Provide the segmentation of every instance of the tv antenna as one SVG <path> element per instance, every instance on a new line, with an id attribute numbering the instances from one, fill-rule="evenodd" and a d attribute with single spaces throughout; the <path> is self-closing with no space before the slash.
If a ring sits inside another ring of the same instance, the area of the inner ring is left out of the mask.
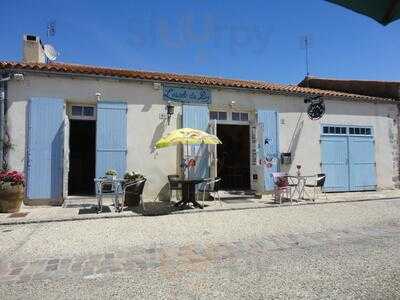
<path id="1" fill-rule="evenodd" d="M 55 36 L 56 32 L 56 21 L 54 20 L 47 22 L 47 37 L 51 37 Z"/>
<path id="2" fill-rule="evenodd" d="M 305 50 L 305 59 L 306 73 L 306 77 L 308 78 L 310 74 L 310 60 L 309 49 L 310 49 L 312 45 L 311 38 L 309 35 L 305 35 L 301 37 L 301 48 Z"/>

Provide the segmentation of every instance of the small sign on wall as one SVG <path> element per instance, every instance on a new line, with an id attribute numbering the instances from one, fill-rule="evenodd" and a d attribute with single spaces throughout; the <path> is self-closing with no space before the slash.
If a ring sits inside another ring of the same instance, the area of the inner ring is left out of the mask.
<path id="1" fill-rule="evenodd" d="M 168 85 L 163 85 L 163 99 L 167 101 L 179 102 L 183 103 L 204 104 L 211 104 L 211 92 L 208 88 L 191 87 L 187 87 Z"/>

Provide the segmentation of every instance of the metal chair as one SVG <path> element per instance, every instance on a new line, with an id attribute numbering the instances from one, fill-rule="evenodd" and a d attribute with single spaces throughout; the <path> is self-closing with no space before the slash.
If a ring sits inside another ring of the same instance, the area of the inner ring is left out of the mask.
<path id="1" fill-rule="evenodd" d="M 222 205 L 222 204 L 219 193 L 220 188 L 221 178 L 219 177 L 215 177 L 217 178 L 209 178 L 204 180 L 204 181 L 198 190 L 198 192 L 203 193 L 202 204 L 204 207 L 205 194 L 207 193 L 213 196 L 214 200 L 216 198 L 215 195 L 216 195 L 220 204 L 221 207 Z M 199 196 L 200 193 L 198 193 L 198 198 Z"/>
<path id="2" fill-rule="evenodd" d="M 97 213 L 98 213 L 102 212 L 103 200 L 103 196 L 109 196 L 113 198 L 113 202 L 115 210 L 115 211 L 119 211 L 120 206 L 122 205 L 119 201 L 119 195 L 120 197 L 123 193 L 123 189 L 121 187 L 121 183 L 124 181 L 119 179 L 115 180 L 102 177 L 103 178 L 96 178 L 94 179 L 96 187 L 96 196 L 98 203 L 98 208 Z M 107 189 L 104 188 L 107 187 Z"/>
<path id="3" fill-rule="evenodd" d="M 167 176 L 169 185 L 170 199 L 172 199 L 172 191 L 175 190 L 175 194 L 178 201 L 180 201 L 180 198 L 179 191 L 182 192 L 182 183 L 178 180 L 180 180 L 180 176 L 178 175 L 169 175 Z"/>
<path id="4" fill-rule="evenodd" d="M 317 194 L 321 193 L 325 195 L 325 199 L 327 200 L 327 196 L 323 189 L 326 179 L 326 174 L 322 173 L 316 175 L 315 182 L 311 184 L 305 184 L 305 187 L 312 188 L 313 188 L 313 192 L 314 198 L 313 196 L 313 201 L 315 201 Z"/>
<path id="5" fill-rule="evenodd" d="M 288 176 L 286 173 L 280 172 L 275 172 L 270 175 L 273 177 L 274 187 L 275 201 L 279 200 L 279 203 L 281 206 L 282 202 L 282 196 L 286 196 L 286 198 L 290 199 L 292 205 L 292 201 L 291 186 L 289 185 Z"/>

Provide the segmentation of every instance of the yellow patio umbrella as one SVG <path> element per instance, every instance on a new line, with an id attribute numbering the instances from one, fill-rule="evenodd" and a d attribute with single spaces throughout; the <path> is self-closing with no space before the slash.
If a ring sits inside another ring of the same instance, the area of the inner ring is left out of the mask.
<path id="1" fill-rule="evenodd" d="M 155 146 L 157 149 L 180 144 L 190 145 L 203 144 L 220 144 L 222 143 L 217 136 L 210 134 L 200 130 L 189 128 L 178 129 L 173 131 L 169 133 L 163 137 L 157 142 Z"/>
<path id="2" fill-rule="evenodd" d="M 217 136 L 210 134 L 200 130 L 189 128 L 178 129 L 173 131 L 169 133 L 163 137 L 157 142 L 155 146 L 157 149 L 179 144 L 186 145 L 188 154 L 188 145 L 209 144 L 222 144 L 222 143 Z"/>

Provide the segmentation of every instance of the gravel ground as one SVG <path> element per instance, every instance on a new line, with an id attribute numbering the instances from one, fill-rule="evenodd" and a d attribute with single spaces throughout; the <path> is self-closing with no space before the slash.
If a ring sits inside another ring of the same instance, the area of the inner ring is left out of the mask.
<path id="1" fill-rule="evenodd" d="M 205 243 L 227 242 L 252 238 L 256 239 L 269 234 L 282 234 L 316 232 L 322 232 L 332 230 L 341 230 L 353 227 L 371 225 L 383 225 L 393 222 L 399 222 L 400 208 L 400 200 L 382 200 L 373 202 L 333 204 L 318 206 L 295 206 L 253 210 L 219 212 L 203 214 L 170 215 L 164 216 L 121 219 L 109 219 L 25 225 L 0 226 L 1 242 L 0 255 L 16 261 L 28 258 L 53 257 L 66 257 L 80 255 L 89 255 L 101 252 L 121 251 L 139 246 L 148 247 L 158 247 L 164 245 L 178 246 L 193 243 L 200 240 Z"/>
<path id="2" fill-rule="evenodd" d="M 165 265 L 161 270 L 158 266 L 132 272 L 113 272 L 105 274 L 89 274 L 85 277 L 45 278 L 19 282 L 0 282 L 0 299 L 17 298 L 106 298 L 111 297 L 124 298 L 135 296 L 139 298 L 224 298 L 228 299 L 273 297 L 282 298 L 342 298 L 346 297 L 367 298 L 399 298 L 400 258 L 398 251 L 400 247 L 400 200 L 381 200 L 366 202 L 342 203 L 313 206 L 294 206 L 263 209 L 120 219 L 113 219 L 6 226 L 0 226 L 0 259 L 15 264 L 27 261 L 99 256 L 108 253 L 134 252 L 139 249 L 151 250 L 170 247 L 182 248 L 188 245 L 229 245 L 241 240 L 246 247 L 269 236 L 278 238 L 287 246 L 250 252 L 246 255 L 229 256 L 207 261 Z M 291 235 L 299 237 L 313 236 L 320 242 L 303 248 L 284 240 Z M 342 235 L 352 231 L 362 233 L 347 239 L 337 239 L 338 232 Z"/>
<path id="3" fill-rule="evenodd" d="M 242 259 L 226 260 L 210 264 L 183 265 L 167 270 L 154 269 L 144 272 L 120 273 L 101 276 L 93 276 L 85 278 L 71 278 L 63 280 L 50 280 L 16 283 L 0 284 L 0 299 L 100 299 L 113 298 L 124 299 L 128 298 L 145 299 L 251 299 L 274 298 L 291 299 L 296 298 L 315 299 L 328 298 L 335 299 L 354 298 L 377 299 L 398 299 L 400 295 L 400 287 L 398 283 L 400 276 L 400 261 L 398 253 L 400 238 L 396 236 L 371 239 L 336 245 L 329 244 L 303 249 L 288 249 L 281 251 L 267 252 Z"/>

